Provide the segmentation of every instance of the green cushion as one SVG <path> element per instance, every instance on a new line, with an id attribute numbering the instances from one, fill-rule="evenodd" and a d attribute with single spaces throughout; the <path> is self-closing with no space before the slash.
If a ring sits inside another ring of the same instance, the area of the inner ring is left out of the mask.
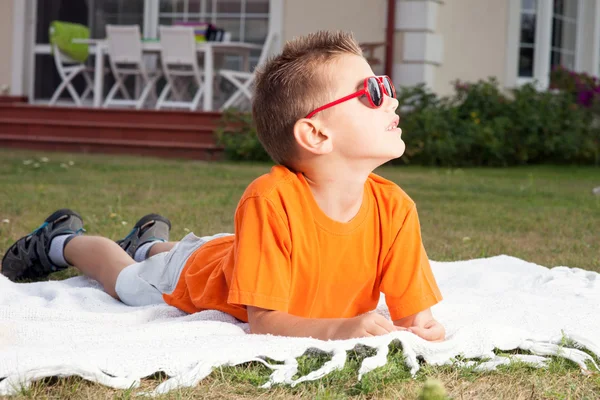
<path id="1" fill-rule="evenodd" d="M 84 62 L 87 58 L 89 53 L 87 44 L 72 43 L 72 39 L 89 39 L 89 29 L 84 25 L 60 21 L 52 21 L 49 30 L 50 43 L 55 45 L 64 53 L 71 58 L 77 61 Z"/>

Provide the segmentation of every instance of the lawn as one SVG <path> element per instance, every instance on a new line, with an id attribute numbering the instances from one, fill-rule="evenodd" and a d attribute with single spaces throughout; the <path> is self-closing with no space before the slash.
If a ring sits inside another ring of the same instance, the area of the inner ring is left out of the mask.
<path id="1" fill-rule="evenodd" d="M 454 169 L 407 167 L 384 167 L 376 172 L 399 184 L 417 203 L 425 246 L 431 259 L 440 261 L 460 260 L 506 254 L 550 267 L 560 265 L 600 271 L 600 196 L 592 195 L 592 189 L 600 184 L 600 168 L 542 166 L 499 169 Z M 104 235 L 116 239 L 125 235 L 140 216 L 153 211 L 164 214 L 173 222 L 172 239 L 178 239 L 190 231 L 200 235 L 232 231 L 234 209 L 246 185 L 253 179 L 269 170 L 269 165 L 210 163 L 142 158 L 0 150 L 0 251 L 2 255 L 12 242 L 39 225 L 49 213 L 58 208 L 70 207 L 83 215 L 88 233 Z M 346 396 L 400 398 L 414 398 L 428 376 L 441 380 L 453 398 L 600 398 L 600 373 L 584 377 L 571 362 L 554 359 L 549 370 L 535 370 L 525 366 L 514 366 L 490 373 L 476 373 L 467 369 L 425 367 L 414 381 L 402 364 L 400 351 L 394 351 L 388 365 L 369 374 L 360 382 L 356 381 L 357 371 L 355 367 L 364 355 L 356 354 L 354 364 L 317 382 L 267 391 L 257 388 L 270 372 L 254 364 L 219 369 L 196 388 L 175 392 L 173 396 L 179 398 L 246 398 L 263 397 L 287 399 L 302 397 L 341 398 Z M 46 380 L 22 394 L 27 397 L 84 398 L 130 398 L 136 391 L 115 391 L 74 378 Z M 301 365 L 306 371 L 314 368 L 315 358 L 302 358 Z M 153 377 L 143 384 L 154 387 L 162 377 Z M 60 279 L 76 271 L 53 277 Z"/>

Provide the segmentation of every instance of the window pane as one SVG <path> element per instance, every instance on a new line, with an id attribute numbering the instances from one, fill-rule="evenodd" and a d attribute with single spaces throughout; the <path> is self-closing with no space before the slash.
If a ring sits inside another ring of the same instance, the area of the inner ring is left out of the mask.
<path id="1" fill-rule="evenodd" d="M 184 8 L 184 0 L 161 0 L 159 4 L 159 12 L 162 13 L 178 13 L 183 12 Z"/>
<path id="2" fill-rule="evenodd" d="M 576 43 L 577 25 L 574 23 L 568 22 L 570 23 L 563 23 L 562 36 L 561 43 L 561 47 L 569 50 L 573 52 L 576 50 Z"/>
<path id="3" fill-rule="evenodd" d="M 563 64 L 561 62 L 561 53 L 558 51 L 552 51 L 551 54 L 551 66 L 559 65 Z"/>
<path id="4" fill-rule="evenodd" d="M 535 11 L 537 8 L 537 1 L 535 0 L 522 0 L 521 8 L 525 11 Z"/>
<path id="5" fill-rule="evenodd" d="M 160 17 L 159 20 L 159 26 L 162 25 L 166 25 L 168 26 L 173 25 L 174 19 L 171 17 Z"/>
<path id="6" fill-rule="evenodd" d="M 237 14 L 241 13 L 241 4 L 243 0 L 218 0 L 216 4 L 217 8 L 217 12 L 218 14 L 227 13 L 237 13 Z"/>
<path id="7" fill-rule="evenodd" d="M 521 43 L 526 43 L 533 44 L 535 43 L 536 21 L 536 16 L 529 14 L 521 14 L 521 37 L 520 39 Z"/>
<path id="8" fill-rule="evenodd" d="M 568 69 L 573 70 L 575 66 L 574 67 L 575 58 L 573 54 L 569 54 L 563 53 L 559 51 L 553 50 L 551 53 L 551 66 L 561 65 Z"/>
<path id="9" fill-rule="evenodd" d="M 37 0 L 37 7 L 36 36 L 36 43 L 40 44 L 49 43 L 49 38 L 48 31 L 51 22 L 57 20 L 82 24 L 87 26 L 89 13 L 87 2 L 79 0 Z"/>
<path id="10" fill-rule="evenodd" d="M 533 77 L 534 59 L 534 48 L 520 48 L 519 59 L 519 77 Z"/>
<path id="11" fill-rule="evenodd" d="M 266 37 L 268 33 L 268 20 L 264 19 L 246 19 L 245 24 L 245 32 L 244 41 L 254 43 L 260 44 L 264 43 Z"/>
<path id="12" fill-rule="evenodd" d="M 268 14 L 269 12 L 269 0 L 247 0 L 246 7 L 246 13 L 259 13 Z"/>
<path id="13" fill-rule="evenodd" d="M 190 13 L 197 14 L 201 12 L 202 10 L 202 6 L 203 0 L 188 0 L 188 12 Z"/>
<path id="14" fill-rule="evenodd" d="M 555 15 L 559 15 L 574 19 L 577 17 L 578 0 L 554 0 L 554 6 L 553 11 Z"/>
<path id="15" fill-rule="evenodd" d="M 575 56 L 571 54 L 563 54 L 562 57 L 562 65 L 566 68 L 570 70 L 574 70 L 575 68 Z"/>
<path id="16" fill-rule="evenodd" d="M 51 99 L 56 87 L 60 84 L 61 80 L 57 72 L 53 57 L 49 55 L 41 55 L 39 54 L 35 56 L 34 99 Z M 65 90 L 61 98 L 68 97 L 68 92 Z"/>
<path id="17" fill-rule="evenodd" d="M 224 64 L 223 68 L 227 69 L 240 70 L 241 70 L 242 66 L 242 58 L 241 56 L 233 55 L 225 55 L 224 60 Z"/>
<path id="18" fill-rule="evenodd" d="M 95 0 L 94 5 L 91 34 L 92 38 L 106 38 L 105 26 L 108 24 L 125 25 L 140 25 L 140 31 L 143 31 L 144 0 Z"/>
<path id="19" fill-rule="evenodd" d="M 191 14 L 188 19 L 191 21 L 195 21 L 199 20 L 198 15 L 204 13 L 204 17 L 212 12 L 212 4 L 213 4 L 212 0 L 188 0 L 188 13 Z"/>
<path id="20" fill-rule="evenodd" d="M 555 14 L 560 14 L 562 15 L 564 11 L 564 0 L 554 0 L 554 4 L 553 11 Z"/>
<path id="21" fill-rule="evenodd" d="M 217 27 L 223 29 L 227 32 L 231 32 L 231 41 L 240 41 L 240 18 L 218 18 L 216 23 Z"/>
<path id="22" fill-rule="evenodd" d="M 216 4 L 215 0 L 202 0 L 207 4 L 205 5 L 206 9 L 205 11 L 208 13 L 211 13 L 215 11 L 216 9 Z"/>
<path id="23" fill-rule="evenodd" d="M 552 47 L 557 48 L 558 48 L 562 47 L 563 41 L 562 42 L 563 30 L 563 21 L 554 17 L 552 21 Z"/>
<path id="24" fill-rule="evenodd" d="M 565 3 L 565 9 L 564 14 L 565 16 L 570 18 L 575 19 L 577 18 L 578 8 L 578 0 L 563 0 Z"/>

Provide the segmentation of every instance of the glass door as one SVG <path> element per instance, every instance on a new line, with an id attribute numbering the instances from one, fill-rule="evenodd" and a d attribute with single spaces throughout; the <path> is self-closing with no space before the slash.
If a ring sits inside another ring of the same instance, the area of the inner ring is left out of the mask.
<path id="1" fill-rule="evenodd" d="M 48 32 L 51 22 L 57 20 L 82 24 L 88 26 L 90 30 L 90 37 L 100 39 L 105 37 L 105 25 L 110 24 L 137 24 L 144 30 L 145 16 L 144 12 L 145 4 L 149 0 L 35 0 L 35 22 L 33 26 L 35 39 L 32 83 L 29 96 L 35 102 L 44 103 L 48 101 L 61 81 L 58 75 L 50 49 Z M 80 94 L 85 88 L 83 79 L 80 75 L 74 79 L 73 84 Z M 62 96 L 66 101 L 72 101 L 66 90 Z M 106 86 L 111 85 L 111 79 L 107 79 Z M 92 60 L 86 61 L 91 65 Z"/>

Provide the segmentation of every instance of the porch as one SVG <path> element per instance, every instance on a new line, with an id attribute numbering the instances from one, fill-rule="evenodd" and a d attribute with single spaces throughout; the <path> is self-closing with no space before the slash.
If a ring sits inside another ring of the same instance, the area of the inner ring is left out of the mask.
<path id="1" fill-rule="evenodd" d="M 51 151 L 144 155 L 148 156 L 212 160 L 221 159 L 223 149 L 215 143 L 214 132 L 221 115 L 219 112 L 198 112 L 92 108 L 52 107 L 27 103 L 27 99 L 22 97 L 0 97 L 0 148 L 18 148 Z"/>

